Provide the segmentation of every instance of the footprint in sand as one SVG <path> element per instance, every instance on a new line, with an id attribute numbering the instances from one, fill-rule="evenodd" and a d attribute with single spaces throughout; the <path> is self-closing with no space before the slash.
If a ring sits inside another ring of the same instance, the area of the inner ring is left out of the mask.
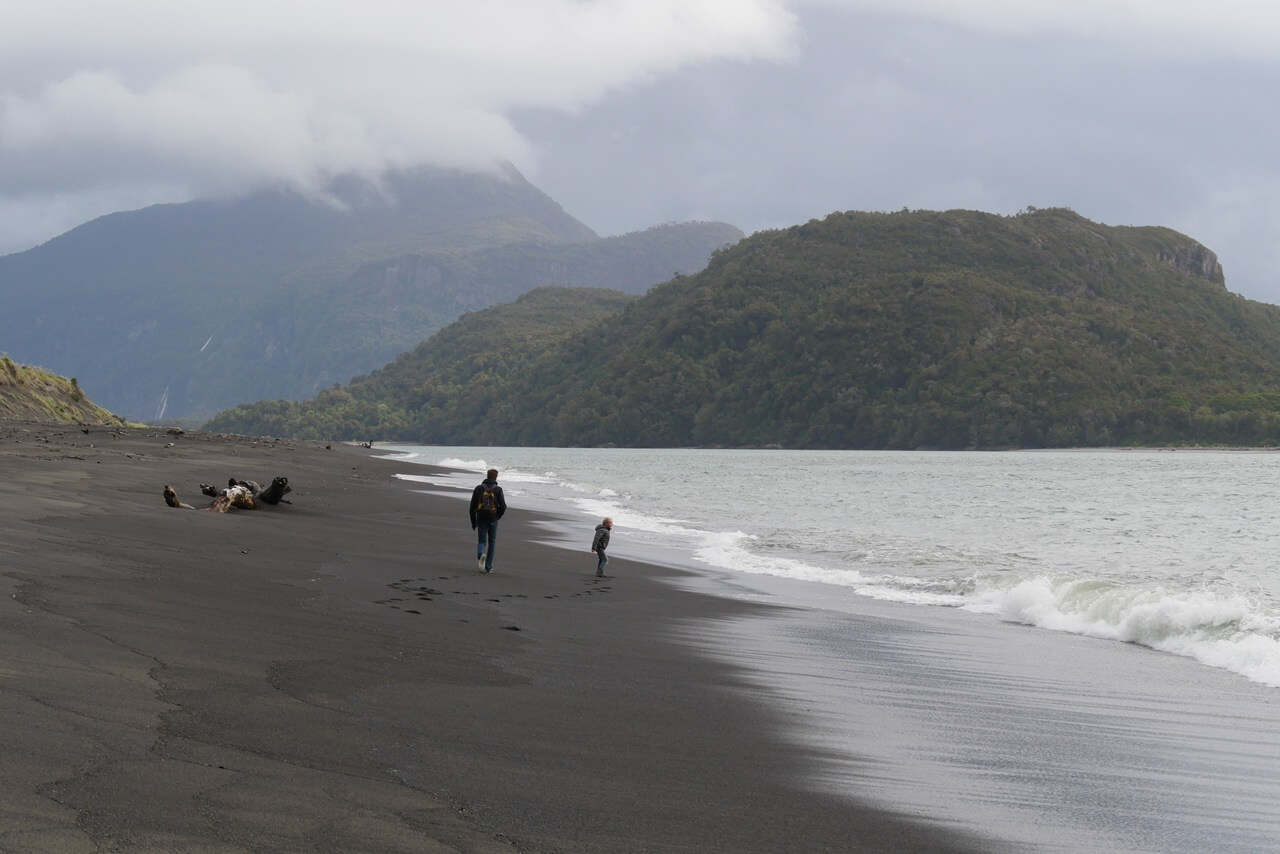
<path id="1" fill-rule="evenodd" d="M 443 591 L 421 584 L 415 584 L 426 579 L 405 578 L 395 582 L 391 582 L 386 586 L 401 592 L 410 593 L 420 602 L 433 602 L 435 597 L 444 595 Z M 374 604 L 386 605 L 397 610 L 402 610 L 400 606 L 394 603 L 407 602 L 404 597 L 391 597 L 386 599 L 376 600 Z M 421 614 L 419 610 L 405 609 L 406 613 Z M 453 591 L 457 594 L 461 591 Z"/>

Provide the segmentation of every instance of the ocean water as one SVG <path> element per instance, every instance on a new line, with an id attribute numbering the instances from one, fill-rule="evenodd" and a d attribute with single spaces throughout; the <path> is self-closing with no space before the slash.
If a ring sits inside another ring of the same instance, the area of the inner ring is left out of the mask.
<path id="1" fill-rule="evenodd" d="M 1190 658 L 1265 685 L 1280 688 L 1280 453 L 1208 451 L 1085 451 L 962 453 L 477 448 L 386 446 L 406 460 L 462 469 L 453 485 L 471 486 L 489 465 L 502 469 L 501 481 L 516 500 L 592 519 L 615 517 L 614 554 L 647 555 L 658 549 L 687 556 L 691 563 L 734 574 L 782 577 L 851 590 L 862 596 L 931 608 L 955 608 L 1029 626 L 1140 645 Z"/>
<path id="2" fill-rule="evenodd" d="M 1280 580 L 1275 554 L 1280 538 L 1280 453 L 1208 451 L 1095 451 L 959 453 L 477 448 L 382 446 L 376 452 L 405 462 L 399 476 L 414 483 L 470 489 L 487 467 L 497 467 L 510 504 L 549 512 L 563 519 L 547 536 L 583 550 L 601 516 L 615 518 L 611 553 L 694 569 L 690 586 L 703 592 L 789 606 L 708 625 L 672 626 L 682 641 L 741 670 L 752 700 L 776 709 L 782 732 L 810 759 L 811 773 L 797 783 L 974 831 L 1019 852 L 1188 854 L 1280 851 Z M 453 469 L 442 474 L 415 472 L 414 462 Z"/>

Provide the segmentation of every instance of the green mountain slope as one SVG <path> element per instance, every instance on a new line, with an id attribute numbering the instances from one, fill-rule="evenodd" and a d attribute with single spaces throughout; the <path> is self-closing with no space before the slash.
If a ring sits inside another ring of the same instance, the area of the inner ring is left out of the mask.
<path id="1" fill-rule="evenodd" d="M 457 392 L 467 381 L 416 389 L 410 376 L 397 394 L 367 397 L 371 404 L 385 403 L 409 429 L 393 438 L 440 443 L 667 446 L 773 446 L 815 448 L 976 448 L 1188 443 L 1280 445 L 1280 309 L 1228 293 L 1214 253 L 1170 229 L 1105 227 L 1060 208 L 1003 217 L 968 211 L 836 214 L 795 228 L 756 235 L 718 253 L 698 275 L 677 278 L 529 360 L 519 372 L 494 379 L 488 408 Z M 382 437 L 361 423 L 355 435 Z"/>
<path id="2" fill-rule="evenodd" d="M 421 436 L 442 405 L 477 414 L 475 434 L 479 443 L 501 442 L 500 435 L 487 435 L 481 413 L 490 413 L 505 423 L 521 417 L 504 398 L 505 389 L 540 359 L 559 352 L 560 344 L 597 326 L 636 298 L 619 291 L 585 288 L 541 287 L 519 297 L 514 303 L 502 304 L 467 314 L 408 353 L 369 375 L 355 378 L 347 387 L 330 389 L 303 403 L 275 400 L 242 405 L 217 415 L 205 428 L 218 432 L 315 438 L 413 440 Z"/>
<path id="3" fill-rule="evenodd" d="M 370 370 L 407 351 L 466 312 L 510 301 L 533 288 L 552 285 L 607 288 L 637 294 L 670 277 L 674 270 L 693 272 L 704 267 L 712 251 L 742 237 L 736 227 L 715 223 L 690 223 L 660 227 L 622 236 L 570 244 L 520 243 L 463 251 L 442 251 L 398 257 L 361 266 L 340 282 L 319 290 L 310 276 L 280 288 L 261 314 L 278 320 L 275 329 L 259 323 L 231 338 L 231 349 L 257 350 L 259 336 L 289 344 L 289 361 L 269 378 L 252 382 L 219 370 L 216 364 L 197 375 L 204 389 L 227 387 L 220 399 L 240 401 L 266 397 L 306 398 L 320 390 Z"/>
<path id="4" fill-rule="evenodd" d="M 678 271 L 700 270 L 713 250 L 742 236 L 730 226 L 692 223 L 604 241 L 511 169 L 496 176 L 427 169 L 388 177 L 377 185 L 353 179 L 336 180 L 323 200 L 272 191 L 233 201 L 165 205 L 102 217 L 32 250 L 0 258 L 0 337 L 16 356 L 80 378 L 111 409 L 141 420 L 203 417 L 241 401 L 267 397 L 302 398 L 387 362 L 469 310 L 512 299 L 537 285 L 571 283 L 642 290 Z"/>
<path id="5" fill-rule="evenodd" d="M 31 366 L 17 364 L 6 356 L 0 356 L 0 420 L 123 426 L 127 423 L 121 418 L 96 405 L 84 395 L 76 379 L 68 379 Z"/>

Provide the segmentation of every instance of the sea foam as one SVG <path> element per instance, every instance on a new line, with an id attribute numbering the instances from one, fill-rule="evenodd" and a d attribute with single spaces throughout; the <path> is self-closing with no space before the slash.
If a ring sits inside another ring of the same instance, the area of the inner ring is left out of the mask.
<path id="1" fill-rule="evenodd" d="M 1143 588 L 1091 579 L 1034 577 L 1006 586 L 981 587 L 961 606 L 968 610 L 998 615 L 1003 620 L 1103 639 L 1132 643 L 1192 658 L 1212 666 L 1226 669 L 1267 685 L 1280 688 L 1280 619 L 1248 597 L 1205 590 L 1169 590 L 1161 587 Z"/>

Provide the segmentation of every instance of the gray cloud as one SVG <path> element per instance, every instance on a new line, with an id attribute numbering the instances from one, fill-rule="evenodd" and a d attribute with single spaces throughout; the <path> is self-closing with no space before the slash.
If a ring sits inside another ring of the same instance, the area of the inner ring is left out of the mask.
<path id="1" fill-rule="evenodd" d="M 0 229 L 0 244 L 13 249 L 34 237 L 32 228 L 73 210 L 79 197 L 87 214 L 106 212 L 113 192 L 131 200 L 154 191 L 156 201 L 235 193 L 270 182 L 313 189 L 326 175 L 424 163 L 481 168 L 506 159 L 529 171 L 536 166 L 529 144 L 511 125 L 507 114 L 518 107 L 573 112 L 612 93 L 695 64 L 728 58 L 785 58 L 793 53 L 796 19 L 776 0 L 609 0 L 603 3 L 578 0 L 366 0 L 360 3 L 308 4 L 278 0 L 192 5 L 150 0 L 124 0 L 106 6 L 86 0 L 47 0 L 39 5 L 0 5 Z"/>
<path id="2" fill-rule="evenodd" d="M 1220 254 L 1232 291 L 1280 303 L 1280 166 L 1273 161 L 1276 120 L 1268 106 L 1279 77 L 1280 11 L 1260 2 L 1227 2 L 1116 0 L 1041 2 L 914 0 L 499 0 L 307 4 L 269 0 L 188 6 L 166 2 L 47 0 L 33 9 L 0 6 L 0 250 L 23 248 L 107 211 L 285 182 L 306 189 L 331 173 L 430 162 L 476 168 L 499 158 L 511 161 L 575 215 L 605 234 L 690 218 L 727 220 L 748 230 L 794 224 L 835 210 L 964 207 L 1009 214 L 1028 206 L 1065 205 L 1103 223 L 1168 225 L 1201 240 Z"/>
<path id="3" fill-rule="evenodd" d="M 568 119 L 541 114 L 523 115 L 516 125 L 540 146 L 540 186 L 605 233 L 628 230 L 647 222 L 697 217 L 724 218 L 748 230 L 792 224 L 838 210 L 962 207 L 1011 214 L 1027 206 L 1066 206 L 1111 225 L 1168 225 L 1204 242 L 1221 255 L 1232 291 L 1280 303 L 1280 264 L 1277 259 L 1280 206 L 1275 191 L 1280 169 L 1270 152 L 1278 134 L 1267 96 L 1279 82 L 1276 63 L 1246 51 L 1234 56 L 1228 37 L 1240 28 L 1234 23 L 1196 33 L 1190 25 L 1143 29 L 1132 15 L 1095 33 L 1076 17 L 1054 28 L 1050 18 L 990 24 L 995 14 L 962 21 L 956 9 L 1043 8 L 1056 4 L 909 3 L 902 14 L 865 9 L 899 4 L 830 1 L 802 6 L 802 61 L 788 65 L 722 63 L 700 67 L 605 102 Z M 1216 10 L 1230 18 L 1230 3 Z M 932 5 L 947 12 L 925 15 Z"/>

